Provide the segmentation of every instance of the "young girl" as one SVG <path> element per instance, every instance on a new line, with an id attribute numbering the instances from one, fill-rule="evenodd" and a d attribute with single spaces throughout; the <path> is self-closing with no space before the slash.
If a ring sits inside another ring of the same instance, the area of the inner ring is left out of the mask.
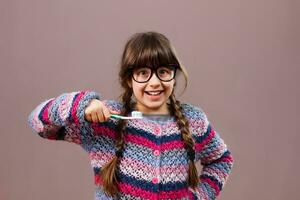
<path id="1" fill-rule="evenodd" d="M 175 98 L 174 91 L 176 83 L 176 72 L 182 72 L 187 83 L 187 74 L 184 66 L 180 63 L 170 42 L 164 35 L 155 32 L 135 33 L 127 42 L 122 57 L 119 75 L 121 85 L 124 90 L 119 101 L 105 100 L 97 93 L 92 91 L 85 91 L 66 93 L 43 102 L 33 110 L 29 117 L 29 124 L 41 137 L 53 140 L 63 140 L 81 145 L 88 154 L 94 171 L 96 188 L 95 199 L 152 199 L 183 199 L 212 200 L 218 196 L 226 181 L 233 165 L 233 158 L 226 145 L 209 121 L 201 108 L 189 104 L 181 103 Z M 130 116 L 132 111 L 142 112 L 142 118 L 128 119 L 120 119 L 111 115 L 118 114 L 122 116 Z M 195 164 L 199 160 L 203 167 L 199 175 Z"/>

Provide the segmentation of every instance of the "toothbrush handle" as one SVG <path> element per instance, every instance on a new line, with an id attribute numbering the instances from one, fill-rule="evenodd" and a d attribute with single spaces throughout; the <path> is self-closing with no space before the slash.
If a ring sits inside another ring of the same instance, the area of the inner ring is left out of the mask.
<path id="1" fill-rule="evenodd" d="M 130 117 L 122 116 L 113 114 L 112 113 L 111 118 L 120 119 L 140 119 L 143 117 Z"/>
<path id="2" fill-rule="evenodd" d="M 122 116 L 117 115 L 113 114 L 109 117 L 117 119 L 122 119 Z"/>

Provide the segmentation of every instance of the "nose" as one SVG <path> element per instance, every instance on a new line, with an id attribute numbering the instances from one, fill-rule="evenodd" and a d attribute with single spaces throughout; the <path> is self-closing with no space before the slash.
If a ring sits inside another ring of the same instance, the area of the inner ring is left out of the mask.
<path id="1" fill-rule="evenodd" d="M 152 76 L 148 82 L 150 86 L 155 87 L 155 86 L 159 86 L 161 83 L 160 79 L 157 77 L 155 73 L 153 73 Z"/>

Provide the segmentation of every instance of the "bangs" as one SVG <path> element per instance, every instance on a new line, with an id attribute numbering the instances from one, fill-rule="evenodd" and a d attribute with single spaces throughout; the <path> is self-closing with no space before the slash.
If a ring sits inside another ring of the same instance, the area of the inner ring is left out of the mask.
<path id="1" fill-rule="evenodd" d="M 174 64 L 179 66 L 179 63 L 168 44 L 164 44 L 163 42 L 151 37 L 146 37 L 148 38 L 140 38 L 140 40 L 135 43 L 132 54 L 133 58 L 131 63 L 129 63 L 130 66 L 135 67 L 144 67 L 146 66 L 151 68 L 155 68 L 162 65 L 169 64 Z"/>

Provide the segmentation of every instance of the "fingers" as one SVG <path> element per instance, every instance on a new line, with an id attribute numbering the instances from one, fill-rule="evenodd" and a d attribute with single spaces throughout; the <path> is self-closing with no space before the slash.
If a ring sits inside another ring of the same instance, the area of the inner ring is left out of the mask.
<path id="1" fill-rule="evenodd" d="M 90 122 L 92 122 L 92 118 L 91 111 L 88 106 L 85 110 L 85 119 Z"/>
<path id="2" fill-rule="evenodd" d="M 85 114 L 85 119 L 90 122 L 92 121 L 92 119 L 91 114 Z"/>
<path id="3" fill-rule="evenodd" d="M 92 112 L 91 117 L 92 115 L 92 122 L 96 123 L 99 122 L 98 116 L 97 112 Z"/>
<path id="4" fill-rule="evenodd" d="M 111 114 L 110 110 L 108 108 L 104 107 L 103 110 L 103 120 L 106 121 L 110 118 Z"/>
<path id="5" fill-rule="evenodd" d="M 90 122 L 94 122 L 99 120 L 98 119 L 96 115 L 95 117 L 95 112 L 94 112 L 92 107 L 90 106 L 86 108 L 85 111 L 85 119 Z"/>
<path id="6" fill-rule="evenodd" d="M 87 121 L 95 123 L 100 122 L 104 122 L 108 120 L 110 118 L 111 114 L 119 114 L 119 112 L 117 111 L 110 110 L 100 101 L 96 100 L 91 103 L 90 104 L 85 110 L 85 118 Z"/>

